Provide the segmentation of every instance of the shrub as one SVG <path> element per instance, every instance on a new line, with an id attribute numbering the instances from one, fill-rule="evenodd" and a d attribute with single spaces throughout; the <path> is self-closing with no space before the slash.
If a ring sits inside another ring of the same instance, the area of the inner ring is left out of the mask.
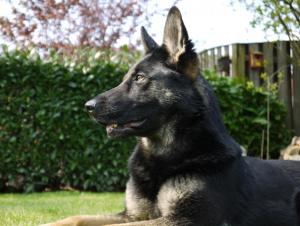
<path id="1" fill-rule="evenodd" d="M 225 124 L 231 134 L 236 140 L 240 144 L 247 149 L 248 155 L 255 156 L 261 156 L 261 146 L 264 130 L 264 157 L 266 153 L 266 147 L 267 141 L 266 130 L 268 122 L 267 119 L 267 99 L 269 95 L 270 101 L 270 156 L 273 158 L 278 158 L 280 150 L 288 144 L 291 135 L 285 124 L 286 110 L 282 103 L 278 99 L 275 93 L 271 92 L 267 92 L 261 87 L 258 88 L 254 86 L 252 82 L 246 82 L 235 78 L 221 77 L 210 71 L 204 71 L 204 76 L 208 79 L 214 90 L 218 98 Z"/>
<path id="2" fill-rule="evenodd" d="M 54 54 L 46 60 L 42 60 L 34 50 L 9 52 L 5 48 L 3 54 L 0 58 L 0 101 L 1 105 L 0 116 L 0 191 L 18 190 L 23 191 L 41 191 L 47 187 L 53 189 L 65 186 L 87 190 L 102 191 L 121 190 L 124 186 L 127 176 L 126 164 L 128 156 L 134 144 L 133 140 L 113 140 L 107 139 L 105 130 L 90 119 L 84 108 L 84 103 L 99 93 L 112 87 L 119 83 L 128 68 L 127 64 L 117 63 L 101 59 L 95 60 L 93 55 L 84 62 L 75 64 L 68 60 L 63 61 L 59 56 Z"/>

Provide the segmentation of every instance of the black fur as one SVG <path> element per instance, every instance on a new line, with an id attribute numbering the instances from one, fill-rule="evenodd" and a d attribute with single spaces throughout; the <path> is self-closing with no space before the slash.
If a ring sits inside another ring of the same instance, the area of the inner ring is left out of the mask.
<path id="1" fill-rule="evenodd" d="M 201 76 L 194 76 L 195 68 L 198 68 L 198 62 L 178 9 L 174 6 L 169 13 L 166 25 L 163 45 L 159 47 L 143 28 L 142 33 L 144 45 L 146 49 L 146 56 L 131 69 L 119 86 L 100 95 L 87 103 L 88 109 L 98 122 L 106 126 L 109 135 L 114 137 L 137 136 L 139 141 L 129 161 L 130 180 L 127 188 L 130 198 L 126 197 L 126 206 L 125 215 L 133 221 L 142 220 L 148 220 L 163 217 L 165 225 L 183 225 L 216 226 L 226 225 L 235 226 L 294 226 L 299 225 L 297 213 L 300 213 L 300 196 L 297 188 L 300 184 L 300 163 L 291 161 L 265 161 L 248 157 L 242 157 L 240 147 L 229 134 L 225 128 L 215 96 L 207 81 Z M 138 206 L 138 211 L 146 211 L 146 216 L 137 214 L 132 206 Z M 166 202 L 161 201 L 165 198 Z"/>

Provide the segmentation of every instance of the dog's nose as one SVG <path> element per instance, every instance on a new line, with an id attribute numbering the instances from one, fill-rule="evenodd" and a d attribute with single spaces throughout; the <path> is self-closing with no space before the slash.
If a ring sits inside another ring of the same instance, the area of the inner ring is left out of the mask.
<path id="1" fill-rule="evenodd" d="M 90 113 L 94 113 L 96 105 L 96 101 L 93 99 L 91 100 L 89 100 L 89 101 L 85 103 L 85 107 L 88 112 Z"/>

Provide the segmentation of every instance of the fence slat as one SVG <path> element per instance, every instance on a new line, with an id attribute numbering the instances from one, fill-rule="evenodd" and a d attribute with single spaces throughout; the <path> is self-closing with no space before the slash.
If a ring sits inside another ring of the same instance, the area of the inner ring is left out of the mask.
<path id="1" fill-rule="evenodd" d="M 262 85 L 260 83 L 260 75 L 261 71 L 258 69 L 251 69 L 250 67 L 249 73 L 249 77 L 252 82 L 256 85 L 254 86 L 258 86 Z M 251 43 L 253 44 L 249 44 L 249 54 L 257 52 L 259 52 L 259 47 L 258 43 Z"/>
<path id="2" fill-rule="evenodd" d="M 287 108 L 288 114 L 286 121 L 288 128 L 293 129 L 296 135 L 300 136 L 300 59 L 295 59 L 296 55 L 291 53 L 291 46 L 295 48 L 295 44 L 300 50 L 300 42 L 298 41 L 291 43 L 287 41 L 276 42 L 243 44 L 234 44 L 208 49 L 200 53 L 201 65 L 202 69 L 207 69 L 216 70 L 217 61 L 220 57 L 227 56 L 231 58 L 230 70 L 229 72 L 230 76 L 245 76 L 245 78 L 252 80 L 256 86 L 261 85 L 260 73 L 264 70 L 269 76 L 272 75 L 271 82 L 276 83 L 278 80 L 278 70 L 283 76 L 283 81 L 280 82 L 278 96 Z M 262 51 L 265 62 L 264 65 L 264 69 L 251 69 L 248 63 L 248 53 L 252 53 L 258 51 Z"/>
<path id="3" fill-rule="evenodd" d="M 245 52 L 245 45 L 241 44 L 233 44 L 232 47 L 232 76 L 244 77 L 245 75 L 245 63 L 246 59 Z"/>
<path id="4" fill-rule="evenodd" d="M 208 51 L 206 50 L 203 54 L 203 68 L 201 69 L 205 69 L 209 68 L 208 61 Z"/>
<path id="5" fill-rule="evenodd" d="M 239 59 L 239 66 L 238 64 L 239 70 L 239 76 L 241 77 L 245 77 L 246 74 L 245 69 L 246 56 L 245 46 L 244 44 L 240 44 L 238 49 Z"/>
<path id="6" fill-rule="evenodd" d="M 293 121 L 295 133 L 296 136 L 300 136 L 300 59 L 298 59 L 294 58 L 293 61 Z"/>
<path id="7" fill-rule="evenodd" d="M 224 56 L 230 56 L 229 50 L 229 46 L 227 45 L 225 46 L 224 47 Z"/>
<path id="8" fill-rule="evenodd" d="M 217 50 L 217 62 L 222 56 L 222 47 L 218 47 Z"/>
<path id="9" fill-rule="evenodd" d="M 210 51 L 211 55 L 211 68 L 214 70 L 216 70 L 216 60 L 215 49 L 211 49 Z"/>
<path id="10" fill-rule="evenodd" d="M 286 107 L 288 111 L 286 122 L 289 129 L 293 129 L 293 115 L 292 102 L 291 95 L 292 97 L 291 88 L 291 83 L 290 62 L 290 51 L 289 47 L 288 42 L 284 41 L 280 41 L 277 45 L 278 65 L 278 71 L 282 74 L 283 78 L 279 85 L 279 97 L 282 101 Z"/>
<path id="11" fill-rule="evenodd" d="M 213 60 L 212 53 L 211 49 L 209 50 L 208 51 L 208 67 L 211 69 L 213 69 Z"/>

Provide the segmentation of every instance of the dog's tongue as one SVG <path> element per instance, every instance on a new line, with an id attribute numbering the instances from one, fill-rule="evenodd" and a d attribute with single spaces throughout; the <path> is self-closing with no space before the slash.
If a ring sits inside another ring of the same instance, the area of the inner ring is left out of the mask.
<path id="1" fill-rule="evenodd" d="M 122 126 L 127 127 L 137 127 L 141 125 L 144 121 L 144 120 L 140 121 L 136 121 L 128 123 Z"/>
<path id="2" fill-rule="evenodd" d="M 115 128 L 119 125 L 115 124 L 110 124 L 112 125 L 107 125 L 106 128 L 107 133 L 110 134 L 113 130 Z"/>
<path id="3" fill-rule="evenodd" d="M 111 124 L 106 126 L 106 129 L 107 133 L 111 133 L 114 129 L 119 128 L 119 129 L 126 128 L 132 128 L 140 126 L 144 121 L 144 120 L 140 121 L 135 121 L 131 122 L 121 125 L 119 125 L 115 123 Z"/>

